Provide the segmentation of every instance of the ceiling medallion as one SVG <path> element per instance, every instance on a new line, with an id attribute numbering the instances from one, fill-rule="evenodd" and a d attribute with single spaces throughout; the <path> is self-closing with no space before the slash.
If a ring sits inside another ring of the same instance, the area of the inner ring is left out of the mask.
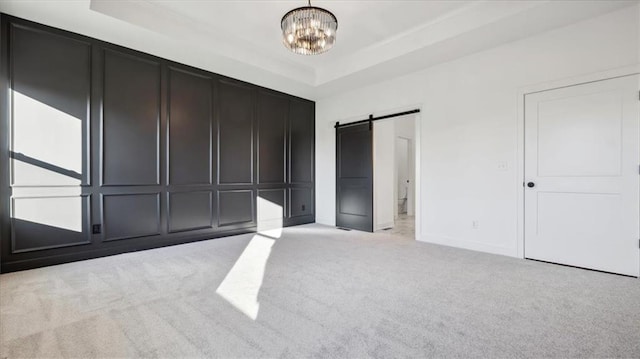
<path id="1" fill-rule="evenodd" d="M 284 15 L 281 21 L 281 26 L 283 37 L 283 43 L 288 49 L 297 54 L 312 55 L 324 53 L 334 46 L 336 38 L 336 33 L 338 25 L 337 18 L 329 11 L 321 8 L 312 6 L 309 0 L 308 6 L 296 8 L 290 11 Z"/>

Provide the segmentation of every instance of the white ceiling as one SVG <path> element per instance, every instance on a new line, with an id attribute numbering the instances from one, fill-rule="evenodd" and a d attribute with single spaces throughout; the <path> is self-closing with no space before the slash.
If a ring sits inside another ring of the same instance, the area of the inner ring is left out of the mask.
<path id="1" fill-rule="evenodd" d="M 37 0 L 0 0 L 0 11 L 91 36 L 144 51 L 307 98 L 317 99 L 338 91 L 344 91 L 413 72 L 420 69 L 638 3 L 638 0 L 610 1 L 468 1 L 334 0 L 312 1 L 312 5 L 326 8 L 335 14 L 339 22 L 336 46 L 323 55 L 307 56 L 290 53 L 281 43 L 280 22 L 282 15 L 289 10 L 307 4 L 304 0 L 275 1 L 263 0 Z"/>
<path id="2" fill-rule="evenodd" d="M 336 15 L 339 20 L 339 42 L 331 51 L 319 56 L 303 56 L 294 54 L 279 45 L 281 41 L 280 21 L 284 13 L 296 7 L 306 5 L 305 0 L 281 1 L 199 1 L 188 0 L 182 1 L 148 0 L 150 3 L 199 22 L 210 30 L 229 34 L 249 45 L 273 56 L 279 56 L 288 61 L 295 62 L 310 69 L 317 68 L 327 61 L 331 61 L 381 42 L 469 5 L 470 1 L 313 1 L 312 5 L 326 8 Z"/>

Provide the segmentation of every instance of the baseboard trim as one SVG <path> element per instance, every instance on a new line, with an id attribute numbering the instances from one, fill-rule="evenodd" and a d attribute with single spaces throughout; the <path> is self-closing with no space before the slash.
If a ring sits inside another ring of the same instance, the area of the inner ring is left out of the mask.
<path id="1" fill-rule="evenodd" d="M 251 233 L 256 233 L 257 229 L 255 225 L 250 227 L 240 228 L 225 230 L 218 230 L 212 233 L 203 233 L 190 236 L 169 238 L 162 240 L 147 241 L 133 245 L 123 242 L 122 245 L 94 250 L 90 250 L 32 258 L 22 259 L 10 261 L 3 260 L 0 267 L 0 273 L 5 273 L 31 269 L 79 261 L 133 252 L 177 245 L 206 240 L 213 240 L 220 238 L 236 235 Z M 285 219 L 284 227 L 289 227 L 303 224 L 314 223 L 313 215 L 294 218 L 289 218 Z"/>
<path id="2" fill-rule="evenodd" d="M 490 245 L 482 243 L 443 236 L 428 234 L 423 234 L 419 240 L 423 242 L 470 250 L 513 257 L 517 257 L 517 248 L 508 248 Z"/>
<path id="3" fill-rule="evenodd" d="M 316 223 L 317 223 L 329 226 L 335 226 L 335 218 L 325 218 L 317 217 L 316 215 Z"/>

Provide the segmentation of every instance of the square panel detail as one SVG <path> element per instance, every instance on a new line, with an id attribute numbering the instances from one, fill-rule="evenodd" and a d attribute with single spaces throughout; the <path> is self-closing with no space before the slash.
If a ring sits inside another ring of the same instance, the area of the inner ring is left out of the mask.
<path id="1" fill-rule="evenodd" d="M 90 243 L 90 235 L 88 230 L 90 217 L 89 213 L 90 201 L 89 196 L 61 196 L 59 197 L 36 197 L 28 198 L 24 197 L 12 199 L 11 237 L 12 241 L 12 253 L 17 253 L 72 246 Z"/>
<path id="2" fill-rule="evenodd" d="M 219 226 L 225 226 L 243 224 L 254 224 L 254 207 L 253 190 L 229 190 L 227 191 L 218 191 L 218 208 Z"/>
<path id="3" fill-rule="evenodd" d="M 314 211 L 313 196 L 313 192 L 311 188 L 290 188 L 290 197 L 289 201 L 290 203 L 290 217 L 295 217 L 302 216 L 313 215 Z"/>
<path id="4" fill-rule="evenodd" d="M 618 176 L 621 172 L 622 148 L 622 99 L 619 92 L 601 92 L 538 103 L 538 176 L 542 177 L 609 176 Z"/>
<path id="5" fill-rule="evenodd" d="M 102 139 L 103 185 L 157 185 L 159 181 L 160 81 L 160 64 L 114 51 L 104 51 L 104 73 Z"/>
<path id="6" fill-rule="evenodd" d="M 193 192 L 178 192 L 170 193 L 168 202 L 169 210 L 168 212 L 169 216 L 168 220 L 169 232 L 176 232 L 203 229 L 212 227 L 213 218 L 212 195 L 212 191 L 195 191 Z"/>
<path id="7" fill-rule="evenodd" d="M 160 234 L 160 193 L 152 193 L 150 194 L 133 194 L 103 195 L 102 200 L 102 209 L 104 240 L 107 241 L 125 239 L 156 235 Z"/>

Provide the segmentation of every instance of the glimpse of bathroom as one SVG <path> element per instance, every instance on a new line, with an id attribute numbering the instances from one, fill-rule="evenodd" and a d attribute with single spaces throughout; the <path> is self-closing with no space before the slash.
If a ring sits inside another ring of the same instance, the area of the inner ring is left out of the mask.
<path id="1" fill-rule="evenodd" d="M 404 237 L 413 239 L 415 231 L 415 126 L 416 115 L 409 115 L 391 119 L 374 122 L 374 231 L 384 233 L 389 233 Z M 388 171 L 391 167 L 394 171 Z"/>

